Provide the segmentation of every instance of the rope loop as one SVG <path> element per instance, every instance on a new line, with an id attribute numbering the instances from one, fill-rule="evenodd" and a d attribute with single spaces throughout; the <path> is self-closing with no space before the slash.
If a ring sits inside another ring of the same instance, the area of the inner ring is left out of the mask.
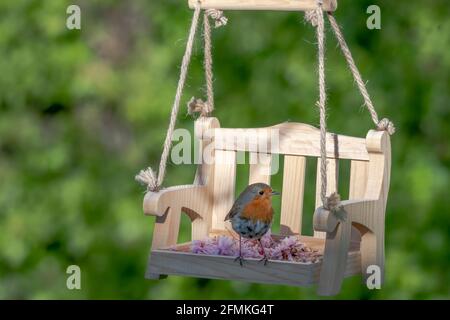
<path id="1" fill-rule="evenodd" d="M 228 18 L 225 16 L 224 15 L 223 11 L 215 9 L 206 9 L 205 12 L 207 15 L 209 17 L 215 21 L 215 28 L 218 28 L 226 25 L 228 21 Z"/>
<path id="2" fill-rule="evenodd" d="M 192 116 L 196 113 L 198 113 L 202 116 L 206 116 L 212 112 L 213 111 L 209 103 L 205 102 L 201 99 L 197 99 L 193 96 L 189 102 L 188 102 L 187 106 L 189 115 Z"/>
<path id="3" fill-rule="evenodd" d="M 314 10 L 310 10 L 305 12 L 304 17 L 305 21 L 309 23 L 314 27 L 317 27 L 318 25 L 318 19 L 317 12 Z"/>
<path id="4" fill-rule="evenodd" d="M 377 130 L 382 131 L 387 131 L 389 135 L 393 135 L 395 133 L 396 129 L 393 123 L 393 122 L 386 118 L 385 118 L 378 122 L 377 126 Z"/>
<path id="5" fill-rule="evenodd" d="M 326 197 L 326 200 L 324 206 L 325 209 L 331 211 L 335 212 L 342 208 L 340 195 L 336 192 L 335 192 L 330 195 L 331 196 Z"/>
<path id="6" fill-rule="evenodd" d="M 317 10 L 322 10 L 323 0 L 318 0 L 317 3 L 318 7 L 317 9 L 305 11 L 304 17 L 305 21 L 309 23 L 314 27 L 318 27 L 319 22 L 319 18 Z"/>
<path id="7" fill-rule="evenodd" d="M 146 168 L 148 169 L 144 169 L 140 171 L 138 175 L 135 176 L 135 180 L 142 184 L 147 186 L 148 191 L 154 192 L 158 192 L 159 190 L 159 186 L 157 181 L 157 177 L 154 171 L 151 167 Z"/>
<path id="8" fill-rule="evenodd" d="M 153 192 L 159 191 L 164 179 L 170 150 L 172 145 L 172 139 L 180 104 L 181 99 L 191 59 L 194 41 L 201 10 L 200 3 L 198 2 L 195 7 L 185 51 L 182 61 L 180 74 L 176 92 L 171 112 L 170 119 L 162 152 L 159 165 L 158 175 L 156 175 L 152 168 L 148 167 L 147 169 L 142 170 L 134 177 L 139 182 L 147 185 L 148 191 Z"/>
<path id="9" fill-rule="evenodd" d="M 347 64 L 357 86 L 364 101 L 364 105 L 368 110 L 373 122 L 378 130 L 382 131 L 386 131 L 392 136 L 395 132 L 395 126 L 391 121 L 387 119 L 382 119 L 380 122 L 377 112 L 369 94 L 367 90 L 365 82 L 363 80 L 359 70 L 356 65 L 351 52 L 347 44 L 341 29 L 339 25 L 331 12 L 330 11 L 327 15 L 331 26 L 343 54 L 347 62 Z"/>

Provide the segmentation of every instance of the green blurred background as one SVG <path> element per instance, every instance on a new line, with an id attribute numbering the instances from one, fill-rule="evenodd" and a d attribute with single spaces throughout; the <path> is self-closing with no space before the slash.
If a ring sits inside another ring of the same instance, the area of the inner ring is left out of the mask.
<path id="1" fill-rule="evenodd" d="M 143 216 L 141 207 L 144 189 L 133 180 L 140 169 L 158 162 L 165 134 L 192 12 L 188 9 L 186 0 L 136 1 L 91 0 L 75 1 L 1 0 L 0 5 L 0 298 L 53 299 L 87 298 L 91 299 L 230 298 L 299 299 L 316 298 L 315 289 L 176 277 L 160 281 L 146 281 L 143 277 L 152 236 L 153 218 Z M 450 205 L 449 201 L 450 127 L 450 9 L 447 0 L 409 1 L 341 0 L 336 14 L 346 37 L 380 114 L 394 121 L 398 130 L 392 139 L 393 166 L 386 225 L 386 283 L 381 291 L 368 291 L 355 276 L 346 280 L 337 298 L 361 299 L 448 299 L 450 295 Z M 318 124 L 318 114 L 314 104 L 317 98 L 316 50 L 314 32 L 299 13 L 253 12 L 227 12 L 229 25 L 214 31 L 216 114 L 224 127 L 256 127 L 276 124 L 287 120 Z M 330 131 L 363 137 L 372 124 L 333 37 L 329 31 L 327 58 Z M 197 38 L 189 77 L 177 126 L 192 130 L 193 122 L 183 107 L 191 97 L 204 95 L 202 63 L 202 40 Z M 177 166 L 170 164 L 165 186 L 192 183 L 195 166 Z M 308 216 L 303 232 L 310 233 L 314 199 L 314 163 L 309 164 L 305 210 Z M 66 30 L 66 7 L 77 3 L 82 9 L 82 30 Z M 72 264 L 80 265 L 82 272 L 82 291 L 66 289 L 66 267 Z M 368 30 L 366 8 L 372 4 L 381 6 L 382 30 Z M 246 180 L 244 167 L 239 170 L 238 189 L 244 186 Z M 188 239 L 188 221 L 184 218 L 180 238 Z M 281 176 L 274 177 L 274 187 L 281 187 Z M 348 194 L 345 182 L 341 187 L 342 195 Z M 343 176 L 349 170 L 343 165 Z"/>

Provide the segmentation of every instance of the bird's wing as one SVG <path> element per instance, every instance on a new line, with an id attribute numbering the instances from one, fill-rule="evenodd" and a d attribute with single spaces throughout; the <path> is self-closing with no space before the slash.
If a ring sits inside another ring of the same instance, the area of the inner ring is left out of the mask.
<path id="1" fill-rule="evenodd" d="M 232 207 L 226 216 L 224 220 L 225 221 L 232 219 L 237 213 L 241 211 L 241 207 L 243 207 L 237 203 L 237 200 L 233 205 Z"/>
<path id="2" fill-rule="evenodd" d="M 224 220 L 225 221 L 232 219 L 235 215 L 242 211 L 243 207 L 250 201 L 253 196 L 249 191 L 249 190 L 251 186 L 248 186 L 239 196 L 226 216 Z"/>

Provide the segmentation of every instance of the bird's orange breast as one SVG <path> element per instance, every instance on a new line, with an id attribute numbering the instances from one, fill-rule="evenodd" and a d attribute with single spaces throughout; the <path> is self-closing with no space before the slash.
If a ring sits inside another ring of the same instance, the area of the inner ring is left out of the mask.
<path id="1" fill-rule="evenodd" d="M 244 208 L 241 215 L 242 218 L 250 219 L 254 221 L 259 220 L 266 223 L 271 223 L 273 216 L 273 210 L 271 202 L 269 198 L 264 197 L 250 201 Z"/>

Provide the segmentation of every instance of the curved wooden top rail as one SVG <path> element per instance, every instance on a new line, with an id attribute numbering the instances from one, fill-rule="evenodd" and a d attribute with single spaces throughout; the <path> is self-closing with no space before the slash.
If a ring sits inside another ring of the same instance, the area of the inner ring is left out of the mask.
<path id="1" fill-rule="evenodd" d="M 235 10 L 262 10 L 285 11 L 305 11 L 312 10 L 317 8 L 317 0 L 189 0 L 189 6 L 192 10 L 198 1 L 200 1 L 202 9 Z M 337 0 L 323 0 L 323 10 L 331 12 L 337 10 Z"/>
<path id="2" fill-rule="evenodd" d="M 320 130 L 312 126 L 300 123 L 286 122 L 274 126 L 263 128 L 242 128 L 238 129 L 230 128 L 216 128 L 204 131 L 197 131 L 198 138 L 204 140 L 214 140 L 214 149 L 219 150 L 225 150 L 255 152 L 307 156 L 320 157 Z M 330 133 L 327 134 L 327 158 L 349 159 L 369 161 L 369 152 L 382 152 L 381 145 L 382 147 L 385 135 L 381 132 L 370 130 L 366 139 Z"/>

